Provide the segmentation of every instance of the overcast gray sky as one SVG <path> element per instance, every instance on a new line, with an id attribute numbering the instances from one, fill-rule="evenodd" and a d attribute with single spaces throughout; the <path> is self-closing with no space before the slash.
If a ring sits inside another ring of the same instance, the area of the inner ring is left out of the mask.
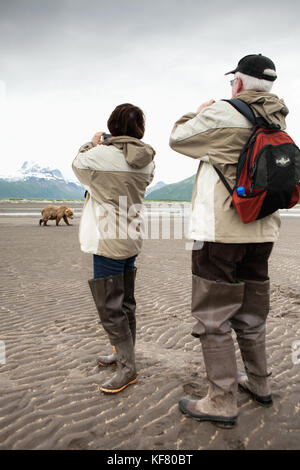
<path id="1" fill-rule="evenodd" d="M 1 155 L 0 174 L 13 172 L 26 160 L 35 160 L 44 165 L 58 166 L 67 178 L 72 176 L 71 163 L 80 145 L 89 140 L 97 130 L 106 130 L 107 118 L 115 106 L 123 102 L 131 102 L 144 109 L 147 120 L 147 128 L 144 140 L 156 148 L 156 181 L 175 182 L 193 174 L 197 168 L 197 162 L 175 153 L 168 146 L 169 135 L 174 122 L 185 112 L 196 110 L 201 103 L 210 99 L 230 98 L 231 90 L 229 84 L 231 77 L 223 74 L 235 67 L 240 58 L 250 53 L 261 53 L 270 57 L 276 65 L 278 76 L 272 92 L 284 99 L 290 110 L 287 120 L 288 130 L 298 145 L 300 141 L 299 70 L 299 22 L 300 4 L 297 0 L 244 2 L 233 0 L 154 0 L 150 2 L 141 0 L 115 0 L 109 3 L 102 0 L 44 0 L 0 0 L 0 123 Z"/>

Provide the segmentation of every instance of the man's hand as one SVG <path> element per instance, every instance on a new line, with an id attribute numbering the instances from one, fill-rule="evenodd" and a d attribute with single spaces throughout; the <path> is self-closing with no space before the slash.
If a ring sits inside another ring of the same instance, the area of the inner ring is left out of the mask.
<path id="1" fill-rule="evenodd" d="M 199 106 L 199 107 L 196 112 L 198 114 L 206 107 L 207 107 L 213 104 L 214 102 L 215 104 L 215 100 L 212 99 L 208 101 Z"/>
<path id="2" fill-rule="evenodd" d="M 101 143 L 101 137 L 106 133 L 101 131 L 99 132 L 98 132 L 93 136 L 92 141 L 94 143 L 97 145 L 100 145 Z"/>

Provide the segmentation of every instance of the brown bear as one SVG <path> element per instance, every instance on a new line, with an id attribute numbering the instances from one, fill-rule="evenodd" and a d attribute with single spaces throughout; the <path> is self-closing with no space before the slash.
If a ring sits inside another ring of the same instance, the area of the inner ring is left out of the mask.
<path id="1" fill-rule="evenodd" d="M 56 225 L 57 227 L 62 217 L 63 219 L 67 225 L 72 225 L 68 222 L 68 218 L 72 219 L 74 215 L 74 212 L 66 206 L 65 205 L 57 206 L 53 205 L 49 205 L 42 209 L 41 214 L 42 212 L 42 217 L 39 222 L 40 227 L 42 225 L 47 226 L 48 219 L 49 220 L 56 220 Z"/>

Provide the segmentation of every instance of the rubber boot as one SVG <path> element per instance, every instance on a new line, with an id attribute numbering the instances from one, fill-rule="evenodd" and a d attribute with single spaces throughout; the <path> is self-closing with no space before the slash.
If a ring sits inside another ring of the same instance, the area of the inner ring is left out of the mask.
<path id="1" fill-rule="evenodd" d="M 101 323 L 108 335 L 113 349 L 113 354 L 110 356 L 100 356 L 98 359 L 98 365 L 101 361 L 101 365 L 109 365 L 116 361 L 116 354 L 115 350 L 116 344 L 123 341 L 129 337 L 131 337 L 131 333 L 127 316 L 122 308 L 124 296 L 124 278 L 122 273 L 121 275 L 89 280 L 89 285 L 97 308 Z"/>
<path id="2" fill-rule="evenodd" d="M 237 401 L 237 369 L 234 344 L 230 333 L 222 335 L 206 335 L 200 338 L 209 387 L 207 395 L 203 399 L 197 400 L 182 398 L 179 402 L 179 408 L 183 413 L 200 421 L 210 421 L 223 428 L 231 428 L 236 424 L 238 416 Z"/>
<path id="3" fill-rule="evenodd" d="M 136 303 L 134 295 L 136 273 L 137 269 L 135 267 L 134 270 L 124 270 L 124 297 L 122 307 L 123 311 L 127 316 L 130 330 L 132 335 L 133 343 L 135 346 L 136 336 L 136 316 L 135 318 Z M 108 366 L 116 364 L 117 358 L 116 352 L 114 346 L 112 346 L 113 350 L 113 354 L 109 355 L 102 355 L 98 357 L 97 362 L 100 367 L 104 366 Z"/>
<path id="4" fill-rule="evenodd" d="M 198 320 L 192 331 L 193 336 L 200 338 L 209 387 L 207 396 L 200 400 L 193 400 L 186 398 L 182 398 L 179 403 L 180 410 L 187 415 L 202 421 L 210 421 L 222 427 L 229 428 L 236 424 L 238 415 L 237 404 L 237 370 L 234 343 L 231 334 L 230 320 L 241 308 L 243 300 L 244 286 L 243 282 L 233 284 L 229 283 L 212 281 L 193 275 L 192 286 L 192 315 Z"/>
<path id="5" fill-rule="evenodd" d="M 117 357 L 117 370 L 114 376 L 110 379 L 100 386 L 100 390 L 105 393 L 117 393 L 121 391 L 127 387 L 127 386 L 135 383 L 137 374 L 136 375 L 135 358 L 134 347 L 133 342 L 131 336 L 122 342 L 116 345 Z"/>
<path id="6" fill-rule="evenodd" d="M 204 334 L 218 334 L 227 333 L 231 331 L 230 319 L 240 310 L 243 302 L 244 288 L 244 282 L 234 283 L 230 283 L 208 280 L 200 277 L 193 274 L 192 279 L 192 296 L 191 311 L 192 315 L 197 321 L 192 330 L 192 335 L 198 338 Z"/>
<path id="7" fill-rule="evenodd" d="M 249 381 L 248 375 L 238 371 L 238 387 L 240 391 L 246 393 L 257 403 L 262 406 L 268 407 L 273 404 L 273 399 L 269 385 L 265 383 L 266 378 L 255 377 L 254 381 L 250 374 L 251 379 Z"/>
<path id="8" fill-rule="evenodd" d="M 269 310 L 269 296 L 270 282 L 245 281 L 245 291 L 243 304 L 241 309 L 234 317 L 231 322 L 236 334 L 246 373 L 247 374 L 239 373 L 238 378 L 238 382 L 240 391 L 245 392 L 260 405 L 265 406 L 272 406 L 273 400 L 269 383 L 268 378 L 271 374 L 267 371 L 266 346 L 265 342 L 266 328 L 266 321 Z"/>
<path id="9" fill-rule="evenodd" d="M 130 330 L 132 335 L 133 343 L 135 346 L 136 336 L 136 318 L 135 314 L 136 308 L 136 303 L 134 295 L 135 287 L 135 283 L 137 268 L 134 268 L 134 270 L 125 270 L 124 275 L 124 298 L 122 307 L 127 316 Z"/>
<path id="10" fill-rule="evenodd" d="M 113 365 L 116 364 L 117 358 L 116 350 L 115 346 L 112 346 L 113 353 L 110 355 L 102 355 L 97 358 L 97 362 L 100 367 Z"/>

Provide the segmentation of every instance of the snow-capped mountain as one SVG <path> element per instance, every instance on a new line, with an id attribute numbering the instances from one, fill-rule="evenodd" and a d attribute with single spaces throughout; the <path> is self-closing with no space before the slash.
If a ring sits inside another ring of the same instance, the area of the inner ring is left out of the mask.
<path id="1" fill-rule="evenodd" d="M 8 181 L 12 181 L 27 180 L 31 178 L 38 178 L 50 180 L 60 180 L 67 181 L 63 176 L 60 170 L 56 168 L 52 167 L 41 167 L 40 164 L 34 161 L 25 161 L 21 167 L 21 168 L 16 171 L 13 175 L 0 175 L 0 179 Z"/>
<path id="2" fill-rule="evenodd" d="M 43 168 L 37 163 L 33 161 L 25 161 L 22 166 L 18 173 L 18 176 L 28 178 L 33 177 L 37 178 L 56 179 L 61 179 L 65 180 L 60 170 L 55 168 L 47 167 Z"/>
<path id="3" fill-rule="evenodd" d="M 18 197 L 23 198 L 43 198 L 41 197 L 56 198 L 83 199 L 84 189 L 80 183 L 74 180 L 72 181 L 65 178 L 59 169 L 49 166 L 43 167 L 38 163 L 34 161 L 25 161 L 22 165 L 20 169 L 16 171 L 14 175 L 0 175 L 0 198 Z"/>

